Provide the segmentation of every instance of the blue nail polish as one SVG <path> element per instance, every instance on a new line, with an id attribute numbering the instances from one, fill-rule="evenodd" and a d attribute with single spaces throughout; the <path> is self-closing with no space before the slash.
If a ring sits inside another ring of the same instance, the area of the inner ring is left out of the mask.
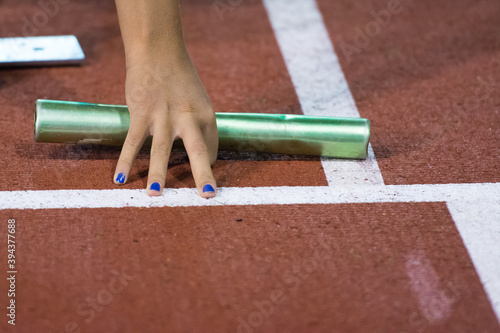
<path id="1" fill-rule="evenodd" d="M 160 191 L 161 187 L 159 183 L 157 182 L 155 182 L 151 184 L 150 189 L 156 191 Z"/>
<path id="2" fill-rule="evenodd" d="M 123 184 L 125 181 L 125 177 L 124 173 L 119 173 L 116 179 L 117 182 Z"/>
<path id="3" fill-rule="evenodd" d="M 215 192 L 214 187 L 213 189 L 212 185 L 208 184 L 203 187 L 203 191 L 204 193 L 207 192 Z"/>

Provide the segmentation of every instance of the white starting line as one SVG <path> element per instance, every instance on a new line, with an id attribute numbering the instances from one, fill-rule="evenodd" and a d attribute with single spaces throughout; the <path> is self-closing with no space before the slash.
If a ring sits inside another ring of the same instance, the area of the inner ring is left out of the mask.
<path id="1" fill-rule="evenodd" d="M 500 183 L 476 183 L 478 184 L 394 185 L 362 186 L 336 186 L 289 187 L 285 186 L 275 187 L 236 187 L 218 188 L 218 193 L 216 197 L 211 199 L 204 199 L 199 196 L 196 188 L 165 189 L 161 197 L 149 197 L 144 189 L 76 190 L 5 191 L 0 191 L 0 210 L 11 209 L 65 209 L 88 208 L 159 207 L 179 207 L 247 205 L 334 204 L 380 203 L 429 202 L 462 203 L 457 208 L 463 213 L 471 205 L 483 202 L 500 206 Z"/>

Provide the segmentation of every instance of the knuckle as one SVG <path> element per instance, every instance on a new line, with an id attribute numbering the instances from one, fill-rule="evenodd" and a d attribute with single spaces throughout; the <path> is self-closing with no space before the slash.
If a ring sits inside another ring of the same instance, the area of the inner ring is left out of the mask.
<path id="1" fill-rule="evenodd" d="M 195 141 L 190 145 L 189 149 L 192 154 L 201 155 L 201 154 L 205 154 L 208 152 L 208 148 L 205 142 L 203 141 Z"/>
<path id="2" fill-rule="evenodd" d="M 141 139 L 134 136 L 128 136 L 126 140 L 126 144 L 125 147 L 129 147 L 132 150 L 136 150 L 142 147 L 142 141 Z"/>
<path id="3" fill-rule="evenodd" d="M 180 102 L 182 103 L 178 103 L 174 108 L 177 112 L 185 114 L 191 114 L 195 113 L 196 109 L 191 103 L 187 102 Z"/>
<path id="4" fill-rule="evenodd" d="M 153 145 L 151 150 L 151 154 L 163 156 L 168 156 L 170 153 L 171 149 L 171 145 L 167 143 L 160 143 Z"/>
<path id="5" fill-rule="evenodd" d="M 146 108 L 140 107 L 142 108 L 134 108 L 132 112 L 131 113 L 131 122 L 133 122 L 142 126 L 145 126 L 150 116 L 150 113 L 147 108 Z"/>
<path id="6" fill-rule="evenodd" d="M 124 164 L 130 166 L 133 164 L 133 159 L 127 156 L 120 156 L 118 162 L 120 164 Z"/>

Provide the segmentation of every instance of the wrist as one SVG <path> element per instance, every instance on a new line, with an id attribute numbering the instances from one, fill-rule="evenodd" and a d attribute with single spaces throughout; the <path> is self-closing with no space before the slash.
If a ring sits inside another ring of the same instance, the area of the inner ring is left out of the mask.
<path id="1" fill-rule="evenodd" d="M 168 40 L 161 38 L 155 38 L 145 37 L 136 40 L 132 45 L 125 45 L 125 52 L 127 69 L 138 65 L 149 64 L 161 64 L 162 66 L 173 67 L 177 68 L 185 65 L 190 62 L 190 58 L 183 40 Z"/>

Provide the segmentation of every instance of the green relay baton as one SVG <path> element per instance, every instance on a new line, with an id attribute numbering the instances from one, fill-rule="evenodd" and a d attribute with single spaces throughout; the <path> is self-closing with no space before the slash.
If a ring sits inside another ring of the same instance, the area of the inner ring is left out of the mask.
<path id="1" fill-rule="evenodd" d="M 219 151 L 251 151 L 269 153 L 307 155 L 354 159 L 366 159 L 370 133 L 370 123 L 368 119 L 358 118 L 252 113 L 240 113 L 218 112 L 216 118 L 219 140 Z M 124 142 L 130 125 L 128 106 L 47 100 L 39 99 L 36 103 L 34 126 L 34 138 L 36 142 L 82 144 L 89 143 L 121 146 Z M 182 146 L 181 140 L 175 140 L 174 147 Z M 151 145 L 151 136 L 146 140 L 145 145 Z"/>

